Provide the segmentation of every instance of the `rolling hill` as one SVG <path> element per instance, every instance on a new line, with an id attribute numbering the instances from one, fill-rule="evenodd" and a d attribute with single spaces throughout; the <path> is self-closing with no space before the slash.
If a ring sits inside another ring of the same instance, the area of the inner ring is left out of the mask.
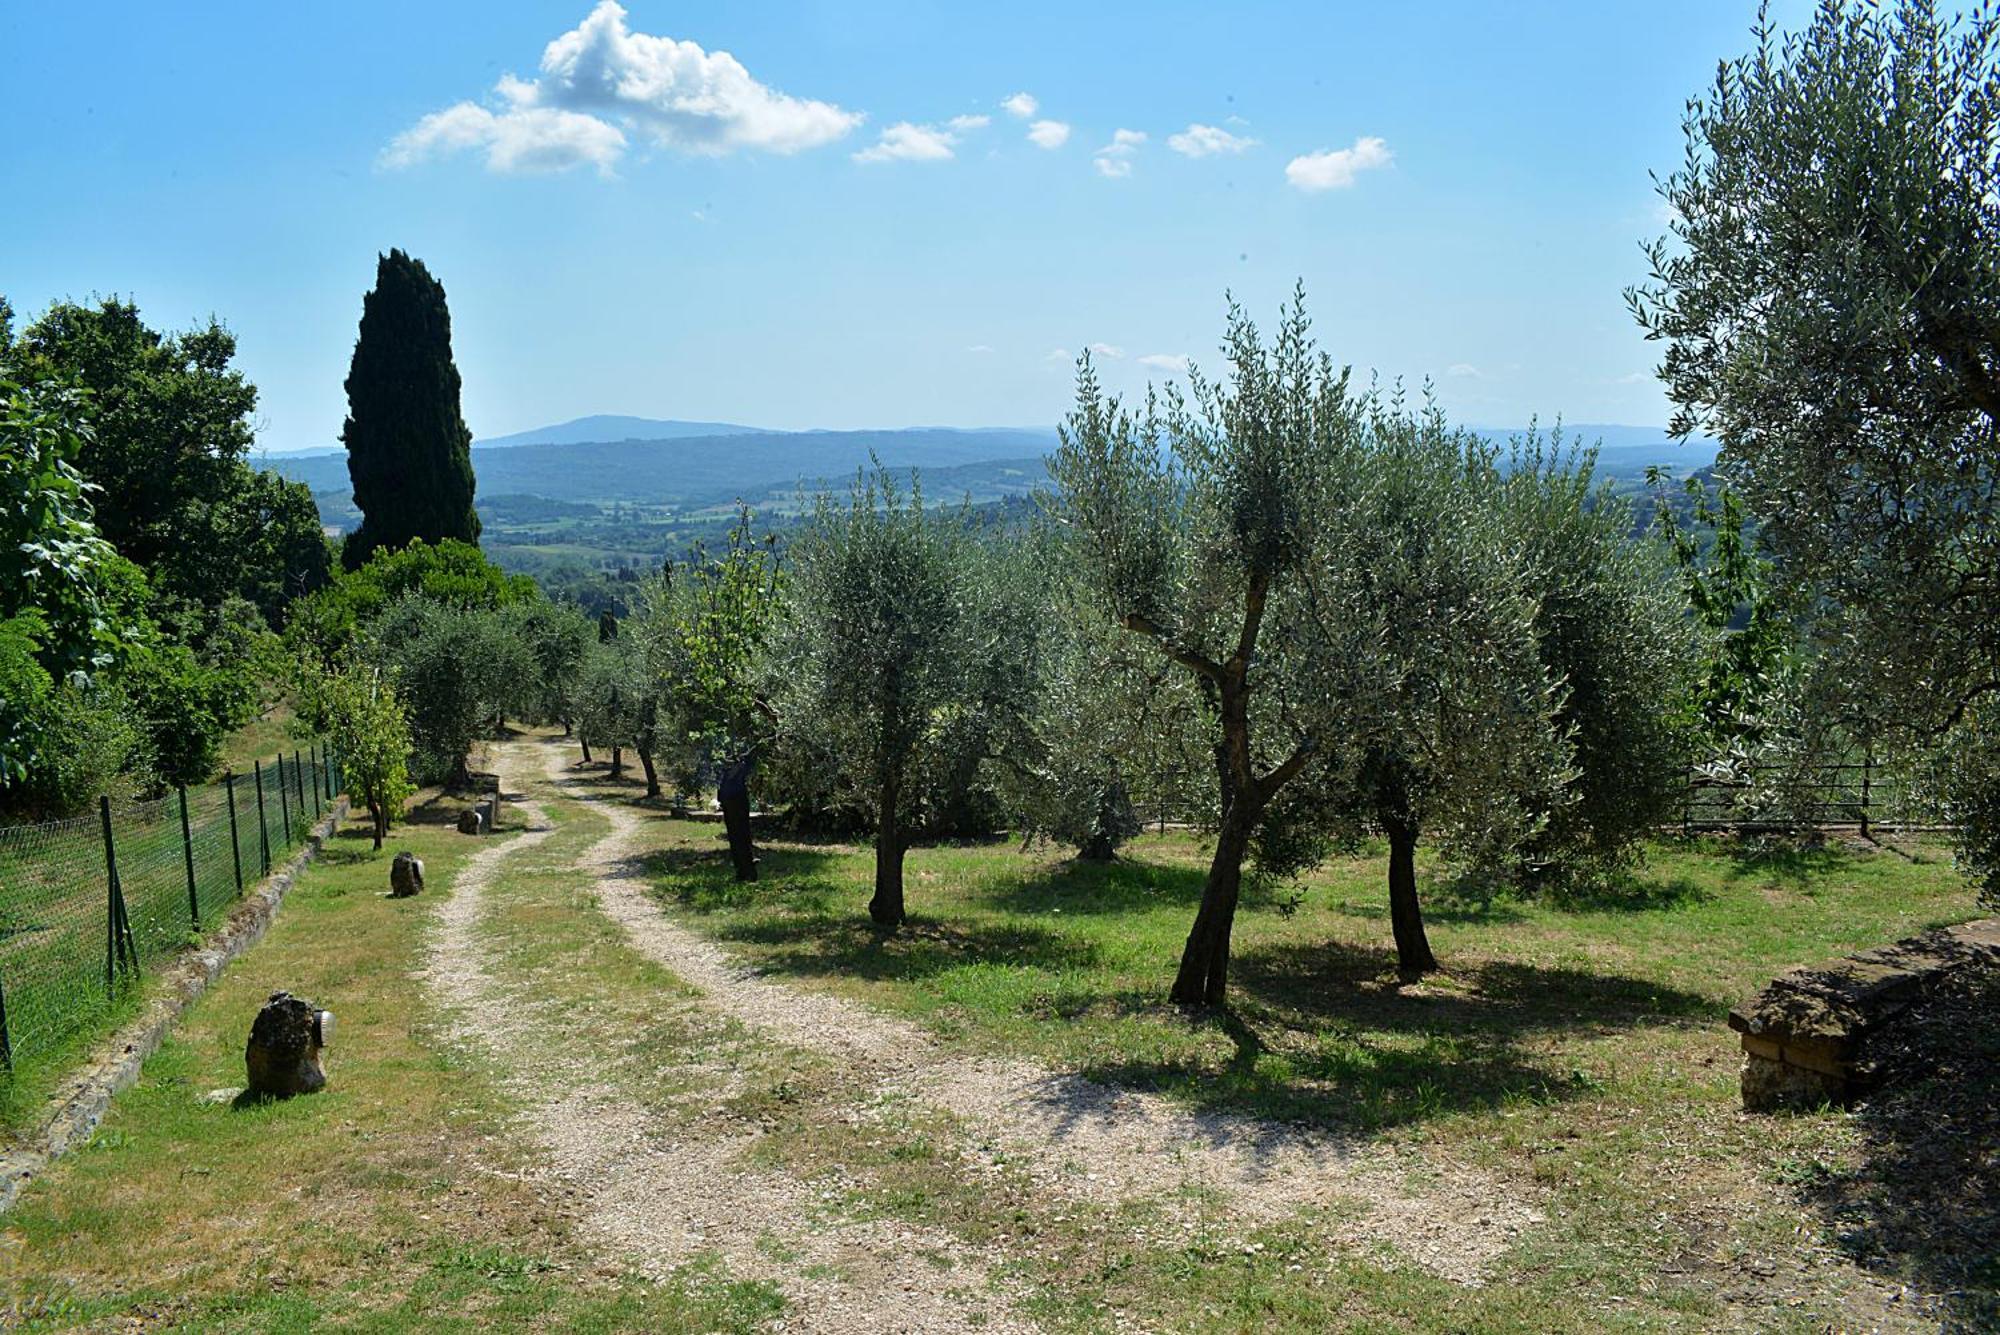
<path id="1" fill-rule="evenodd" d="M 1055 446 L 1054 431 L 919 429 L 899 431 L 809 432 L 790 433 L 742 431 L 735 434 L 577 443 L 527 444 L 477 451 L 475 466 L 480 494 L 524 494 L 565 501 L 618 501 L 650 505 L 709 505 L 794 488 L 801 480 L 844 477 L 878 457 L 888 467 L 934 469 L 1039 457 Z M 348 493 L 345 454 L 268 457 L 264 466 L 289 478 L 307 483 L 314 492 Z"/>
<path id="2" fill-rule="evenodd" d="M 600 442 L 650 441 L 757 434 L 764 434 L 766 429 L 738 424 L 649 418 L 614 415 L 592 415 L 562 423 L 494 437 L 474 439 L 474 449 L 507 448 L 541 444 L 579 444 Z"/>

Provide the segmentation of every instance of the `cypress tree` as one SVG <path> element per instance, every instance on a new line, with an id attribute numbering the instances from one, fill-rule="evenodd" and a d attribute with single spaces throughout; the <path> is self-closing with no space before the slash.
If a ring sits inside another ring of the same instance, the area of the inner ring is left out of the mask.
<path id="1" fill-rule="evenodd" d="M 477 543 L 481 526 L 474 504 L 475 481 L 470 454 L 471 437 L 460 409 L 461 380 L 450 349 L 450 318 L 444 290 L 423 264 L 397 248 L 378 258 L 377 284 L 366 296 L 346 389 L 350 409 L 342 431 L 355 503 L 364 517 L 361 526 L 347 536 L 342 559 L 349 570 L 358 568 L 378 546 L 399 549 L 415 538 L 434 543 L 448 538 Z"/>

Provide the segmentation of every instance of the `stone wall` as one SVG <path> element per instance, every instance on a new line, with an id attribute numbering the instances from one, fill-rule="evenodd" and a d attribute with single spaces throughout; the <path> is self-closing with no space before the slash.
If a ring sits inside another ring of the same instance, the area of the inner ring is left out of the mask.
<path id="1" fill-rule="evenodd" d="M 1744 1107 L 1752 1112 L 1848 1103 L 1873 1087 L 1876 1074 L 1868 1052 L 1869 1038 L 1923 995 L 1927 986 L 1958 970 L 1980 963 L 2000 963 L 2000 919 L 1987 919 L 1935 930 L 1822 966 L 1798 969 L 1781 976 L 1755 997 L 1730 1012 L 1728 1025 L 1740 1034 L 1745 1057 L 1741 1087 Z"/>

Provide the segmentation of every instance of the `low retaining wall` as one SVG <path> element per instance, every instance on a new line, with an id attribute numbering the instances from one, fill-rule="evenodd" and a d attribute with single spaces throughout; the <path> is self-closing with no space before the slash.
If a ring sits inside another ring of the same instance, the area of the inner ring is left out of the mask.
<path id="1" fill-rule="evenodd" d="M 1792 970 L 1728 1015 L 1729 1027 L 1740 1034 L 1745 1057 L 1741 1081 L 1743 1107 L 1751 1111 L 1817 1107 L 1825 1103 L 1846 1104 L 1871 1089 L 1877 1075 L 1868 1053 L 1868 1037 L 1902 1012 L 1932 983 L 1959 969 L 2000 963 L 2000 919 L 1985 919 L 1929 932 L 1822 966 Z"/>
<path id="2" fill-rule="evenodd" d="M 0 1155 L 0 1212 L 10 1208 L 23 1185 L 53 1159 L 94 1132 L 112 1098 L 135 1081 L 145 1060 L 155 1051 L 186 1009 L 202 996 L 228 963 L 255 944 L 267 929 L 299 872 L 308 864 L 350 810 L 345 796 L 337 799 L 298 850 L 236 904 L 215 934 L 201 945 L 178 956 L 159 975 L 157 991 L 140 1016 L 116 1032 L 66 1083 L 66 1090 L 52 1103 L 50 1114 L 25 1147 Z"/>

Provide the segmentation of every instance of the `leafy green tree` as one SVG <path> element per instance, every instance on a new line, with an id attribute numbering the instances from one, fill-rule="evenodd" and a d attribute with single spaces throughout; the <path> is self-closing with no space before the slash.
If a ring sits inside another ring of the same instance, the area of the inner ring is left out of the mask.
<path id="1" fill-rule="evenodd" d="M 350 408 L 342 433 L 356 505 L 364 515 L 362 525 L 347 536 L 343 557 L 347 569 L 358 569 L 378 547 L 402 548 L 415 538 L 435 544 L 449 538 L 476 545 L 481 525 L 473 503 L 475 482 L 470 453 L 471 435 L 461 416 L 461 379 L 451 355 L 450 320 L 444 289 L 421 262 L 394 248 L 379 259 L 375 286 L 366 296 L 350 372 L 345 383 Z"/>
<path id="2" fill-rule="evenodd" d="M 611 750 L 610 777 L 622 778 L 624 748 L 638 745 L 642 728 L 652 728 L 650 684 L 633 640 L 615 636 L 589 644 L 576 677 L 573 700 L 577 734 L 586 749 L 592 744 Z M 649 787 L 656 787 L 656 780 L 649 774 Z M 650 772 L 652 762 L 649 756 L 645 763 Z"/>
<path id="3" fill-rule="evenodd" d="M 845 505 L 821 495 L 812 518 L 794 544 L 784 613 L 774 630 L 772 660 L 781 667 L 776 691 L 784 744 L 825 780 L 836 803 L 862 814 L 876 835 L 875 891 L 868 910 L 876 924 L 893 927 L 905 920 L 904 861 L 909 846 L 939 827 L 976 781 L 985 762 L 1020 745 L 1032 703 L 1033 659 L 1040 636 L 1029 600 L 1019 597 L 1021 571 L 1002 544 L 982 542 L 962 512 L 927 509 L 915 482 L 906 492 L 882 469 L 858 477 Z"/>
<path id="4" fill-rule="evenodd" d="M 453 606 L 408 593 L 390 606 L 367 627 L 369 660 L 386 669 L 407 712 L 413 752 L 413 768 L 419 781 L 469 785 L 468 755 L 484 724 L 519 700 L 523 682 L 532 682 L 533 670 L 529 649 L 498 611 Z"/>
<path id="5" fill-rule="evenodd" d="M 1200 797 L 1180 792 L 1173 778 L 1181 771 L 1207 772 L 1212 761 L 1201 753 L 1200 731 L 1205 724 L 1198 697 L 1177 667 L 1090 611 L 1065 556 L 1060 536 L 1039 530 L 1033 547 L 1036 577 L 1026 594 L 1042 603 L 1035 615 L 1048 628 L 1036 666 L 1035 705 L 1027 730 L 1029 745 L 995 768 L 995 784 L 1014 824 L 1029 835 L 1074 847 L 1080 860 L 1107 863 L 1140 828 L 1137 801 L 1181 814 L 1199 808 Z"/>
<path id="6" fill-rule="evenodd" d="M 28 389 L 0 380 L 0 621 L 33 617 L 15 633 L 33 636 L 41 665 L 59 678 L 91 670 L 110 661 L 116 629 L 107 624 L 102 603 L 103 571 L 115 553 L 95 526 L 93 504 L 97 489 L 84 479 L 75 463 L 86 447 L 88 429 L 79 423 L 78 396 L 70 392 Z"/>
<path id="7" fill-rule="evenodd" d="M 1575 771 L 1558 714 L 1565 702 L 1559 671 L 1544 663 L 1536 622 L 1545 605 L 1521 534 L 1511 530 L 1495 449 L 1471 433 L 1451 430 L 1436 409 L 1413 415 L 1378 399 L 1363 404 L 1364 446 L 1354 463 L 1361 485 L 1350 493 L 1308 582 L 1318 614 L 1339 620 L 1368 647 L 1318 669 L 1318 687 L 1332 698 L 1344 742 L 1356 750 L 1349 802 L 1388 838 L 1391 924 L 1401 972 L 1412 975 L 1437 968 L 1424 926 L 1413 861 L 1419 839 L 1435 835 L 1477 869 L 1508 868 L 1523 844 L 1573 807 Z M 1291 798 L 1307 808 L 1323 799 L 1307 788 Z M 1337 798 L 1342 774 L 1327 774 Z M 1532 474 L 1521 490 L 1541 492 Z"/>
<path id="8" fill-rule="evenodd" d="M 327 664 L 339 656 L 371 622 L 399 600 L 414 595 L 438 605 L 474 610 L 541 603 L 541 592 L 530 577 L 505 573 L 472 544 L 449 539 L 435 543 L 412 541 L 400 548 L 379 547 L 359 569 L 339 575 L 329 587 L 288 607 L 286 635 L 296 653 L 311 653 Z"/>
<path id="9" fill-rule="evenodd" d="M 657 746 L 660 736 L 671 736 L 680 750 L 680 777 L 685 788 L 695 787 L 704 772 L 714 772 L 738 878 L 756 879 L 756 858 L 750 835 L 749 775 L 757 755 L 768 745 L 777 718 L 770 700 L 768 641 L 785 590 L 782 566 L 773 537 L 754 538 L 749 510 L 742 509 L 719 555 L 698 548 L 686 564 L 669 564 L 660 575 L 642 585 L 626 631 L 641 647 L 650 680 L 644 734 Z M 648 767 L 649 788 L 657 790 L 657 779 Z M 640 747 L 643 761 L 651 748 Z"/>
<path id="10" fill-rule="evenodd" d="M 350 791 L 358 796 L 370 816 L 374 849 L 380 849 L 398 811 L 415 790 L 407 764 L 413 748 L 403 705 L 378 668 L 356 663 L 332 671 L 309 659 L 300 663 L 297 698 L 298 718 L 309 734 L 323 738 L 337 757 Z"/>
<path id="11" fill-rule="evenodd" d="M 0 802 L 20 814 L 66 814 L 105 788 L 128 763 L 139 743 L 125 716 L 124 700 L 109 684 L 118 656 L 117 631 L 103 586 L 116 553 L 98 534 L 92 519 L 91 488 L 75 467 L 87 429 L 79 425 L 74 392 L 25 388 L 0 380 Z"/>
<path id="12" fill-rule="evenodd" d="M 1691 620 L 1702 631 L 1707 654 L 1696 678 L 1677 699 L 1683 726 L 1693 732 L 1700 759 L 1740 769 L 1766 740 L 1769 713 L 1787 692 L 1794 647 L 1793 619 L 1780 597 L 1771 560 L 1758 550 L 1755 533 L 1738 494 L 1725 483 L 1692 478 L 1684 480 L 1685 521 L 1656 473 L 1649 476 L 1656 488 L 1655 528 L 1666 535 Z"/>
<path id="13" fill-rule="evenodd" d="M 1523 852 L 1530 873 L 1545 879 L 1571 880 L 1602 872 L 1631 858 L 1643 837 L 1672 816 L 1701 736 L 1679 703 L 1695 691 L 1713 629 L 1691 618 L 1674 587 L 1675 564 L 1667 544 L 1655 538 L 1636 540 L 1631 504 L 1595 479 L 1595 453 L 1532 431 L 1514 442 L 1502 494 L 1508 534 L 1537 602 L 1533 623 L 1538 655 L 1548 677 L 1564 685 L 1555 723 L 1566 738 L 1575 777 Z"/>
<path id="14" fill-rule="evenodd" d="M 183 512 L 189 505 L 221 502 L 238 478 L 237 469 L 252 444 L 256 390 L 232 364 L 236 347 L 234 336 L 216 322 L 170 337 L 147 327 L 134 304 L 113 298 L 92 307 L 58 302 L 26 329 L 5 355 L 17 380 L 74 386 L 88 392 L 77 408 L 90 429 L 76 465 L 97 487 L 96 520 L 101 534 L 128 558 L 149 569 L 178 554 Z M 208 552 L 210 562 L 228 554 Z"/>
<path id="15" fill-rule="evenodd" d="M 507 611 L 532 658 L 534 673 L 522 713 L 541 722 L 563 722 L 567 734 L 574 722 L 574 692 L 587 652 L 596 639 L 595 622 L 574 605 L 537 599 L 519 599 L 507 604 Z"/>
<path id="16" fill-rule="evenodd" d="M 1552 582 L 1568 539 L 1592 533 L 1566 514 L 1583 506 L 1574 481 L 1531 464 L 1513 510 L 1492 446 L 1447 425 L 1435 408 L 1413 413 L 1396 397 L 1350 391 L 1348 376 L 1316 348 L 1299 298 L 1267 347 L 1242 309 L 1232 306 L 1224 349 L 1231 371 L 1226 386 L 1194 373 L 1190 401 L 1170 391 L 1134 414 L 1103 394 L 1086 357 L 1053 470 L 1060 488 L 1056 513 L 1074 536 L 1073 554 L 1099 615 L 1148 641 L 1190 677 L 1207 716 L 1217 847 L 1171 995 L 1184 1004 L 1218 1004 L 1225 1000 L 1230 938 L 1246 860 L 1265 876 L 1294 875 L 1370 823 L 1388 835 L 1390 919 L 1405 971 L 1435 968 L 1415 887 L 1414 847 L 1428 833 L 1478 865 L 1505 866 L 1577 802 L 1561 674 L 1575 664 L 1618 666 L 1632 655 L 1596 640 L 1586 603 L 1612 581 L 1609 567 L 1571 588 Z"/>
<path id="17" fill-rule="evenodd" d="M 93 307 L 56 303 L 11 346 L 0 346 L 0 362 L 22 380 L 82 390 L 69 411 L 88 439 L 76 461 L 83 475 L 98 486 L 97 523 L 121 554 L 142 566 L 158 596 L 213 608 L 232 596 L 250 599 L 275 626 L 288 599 L 325 584 L 330 562 L 309 488 L 252 468 L 244 459 L 252 441 L 256 390 L 233 365 L 235 337 L 217 323 L 169 337 L 146 326 L 135 305 L 113 299 Z"/>
<path id="18" fill-rule="evenodd" d="M 1211 719 L 1211 763 L 1218 787 L 1216 848 L 1171 996 L 1187 1004 L 1220 1004 L 1225 997 L 1230 940 L 1246 859 L 1276 797 L 1311 766 L 1322 765 L 1345 720 L 1331 716 L 1312 667 L 1363 649 L 1313 603 L 1308 573 L 1324 556 L 1358 474 L 1359 434 L 1347 376 L 1313 346 L 1302 307 L 1289 312 L 1268 352 L 1247 316 L 1232 303 L 1225 347 L 1234 385 L 1226 389 L 1192 373 L 1192 403 L 1170 387 L 1163 403 L 1151 393 L 1136 416 L 1103 392 L 1087 356 L 1079 364 L 1076 406 L 1066 421 L 1051 469 L 1059 489 L 1056 514 L 1074 537 L 1074 555 L 1097 613 L 1142 638 L 1191 675 Z"/>
<path id="19" fill-rule="evenodd" d="M 1673 220 L 1650 252 L 1652 279 L 1627 295 L 1640 324 L 1666 347 L 1661 368 L 1680 432 L 1708 431 L 1721 441 L 1720 469 L 1742 492 L 1786 579 L 1799 588 L 1819 698 L 1866 713 L 1877 728 L 1919 746 L 1986 754 L 1978 721 L 2000 694 L 2000 478 L 1992 447 L 2000 421 L 2000 102 L 2000 17 L 1983 7 L 1951 19 L 1931 0 L 1878 5 L 1826 0 L 1800 32 L 1784 35 L 1760 14 L 1749 54 L 1724 62 L 1711 89 L 1687 107 L 1685 163 L 1659 186 Z M 1964 850 L 2000 892 L 1999 839 L 1969 830 Z M 1964 809 L 2000 810 L 2000 798 Z"/>

